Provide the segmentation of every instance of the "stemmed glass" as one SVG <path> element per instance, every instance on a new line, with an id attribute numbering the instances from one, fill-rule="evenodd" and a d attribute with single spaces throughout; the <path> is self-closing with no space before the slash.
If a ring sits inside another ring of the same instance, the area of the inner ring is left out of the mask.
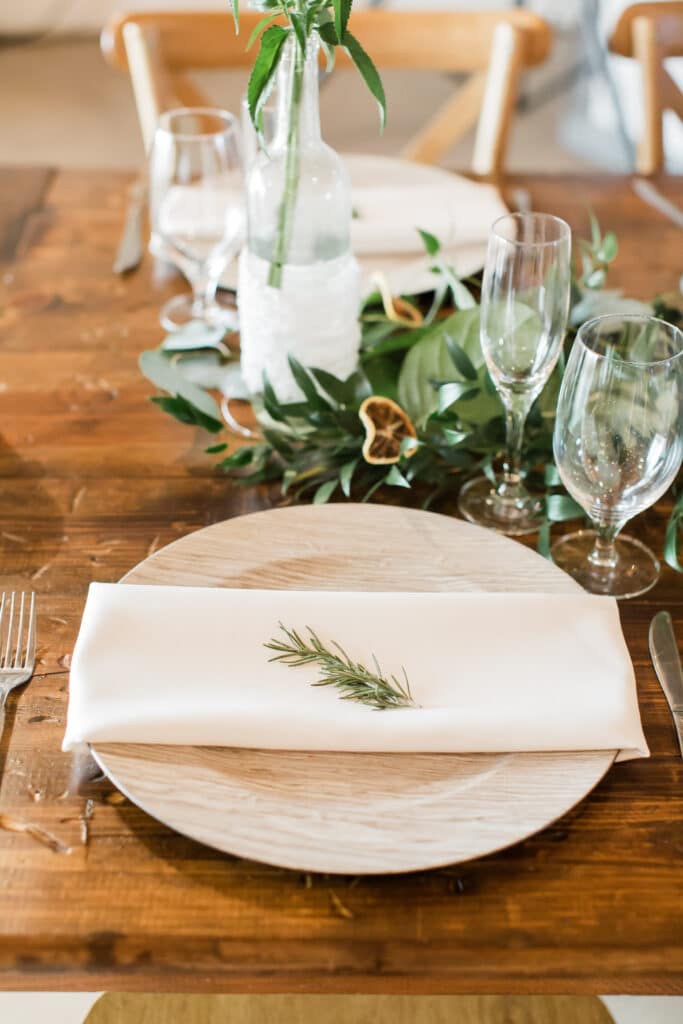
<path id="1" fill-rule="evenodd" d="M 216 295 L 219 278 L 242 244 L 245 218 L 244 210 L 242 166 L 237 118 L 228 112 L 211 108 L 181 108 L 164 113 L 160 117 L 150 154 L 150 198 L 152 229 L 152 250 L 157 256 L 171 256 L 191 282 L 193 294 L 177 296 L 169 301 L 161 311 L 161 324 L 170 332 L 196 321 L 211 327 L 236 328 L 237 320 L 235 310 L 221 305 Z"/>
<path id="2" fill-rule="evenodd" d="M 558 217 L 537 213 L 516 213 L 498 218 L 491 230 L 481 296 L 481 344 L 487 367 L 505 408 L 506 444 L 502 478 L 494 488 L 486 477 L 478 477 L 467 483 L 460 491 L 459 510 L 466 519 L 510 535 L 520 535 L 536 531 L 541 523 L 541 501 L 529 493 L 523 484 L 521 466 L 524 427 L 529 410 L 546 383 L 559 357 L 568 316 L 571 274 L 571 234 L 569 226 Z"/>
<path id="3" fill-rule="evenodd" d="M 644 315 L 607 315 L 585 322 L 579 330 L 570 355 L 560 391 L 554 435 L 554 456 L 562 482 L 593 522 L 596 529 L 579 531 L 559 540 L 550 550 L 554 561 L 591 592 L 622 598 L 636 596 L 652 588 L 659 575 L 659 562 L 644 543 L 619 533 L 626 522 L 653 504 L 669 489 L 683 460 L 683 333 L 672 324 Z"/>

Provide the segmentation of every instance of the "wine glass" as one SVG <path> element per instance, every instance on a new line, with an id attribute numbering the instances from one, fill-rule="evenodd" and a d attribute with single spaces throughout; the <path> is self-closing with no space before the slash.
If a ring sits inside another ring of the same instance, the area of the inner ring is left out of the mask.
<path id="1" fill-rule="evenodd" d="M 572 348 L 560 391 L 554 435 L 554 456 L 562 483 L 594 523 L 595 529 L 578 531 L 559 540 L 550 550 L 554 561 L 591 592 L 622 598 L 638 596 L 652 587 L 659 576 L 659 563 L 652 552 L 638 540 L 618 534 L 626 522 L 660 499 L 672 483 L 683 460 L 683 332 L 673 325 L 646 315 L 612 315 L 591 319 L 582 325 Z"/>
<path id="2" fill-rule="evenodd" d="M 195 321 L 213 328 L 234 329 L 237 325 L 236 311 L 221 304 L 216 295 L 219 278 L 242 244 L 245 224 L 241 154 L 237 119 L 228 112 L 211 108 L 181 108 L 161 114 L 150 153 L 150 198 L 152 229 L 152 250 L 156 255 L 171 256 L 192 284 L 192 296 L 176 296 L 162 308 L 160 320 L 165 329 L 173 332 Z"/>
<path id="3" fill-rule="evenodd" d="M 571 234 L 569 226 L 560 218 L 542 213 L 517 213 L 501 217 L 492 225 L 481 293 L 481 344 L 486 365 L 505 408 L 506 444 L 502 478 L 494 488 L 486 477 L 477 477 L 463 486 L 459 499 L 459 510 L 466 519 L 510 535 L 522 535 L 537 530 L 542 519 L 542 502 L 528 492 L 522 481 L 521 461 L 524 427 L 529 410 L 550 376 L 560 354 L 569 310 L 571 271 Z"/>

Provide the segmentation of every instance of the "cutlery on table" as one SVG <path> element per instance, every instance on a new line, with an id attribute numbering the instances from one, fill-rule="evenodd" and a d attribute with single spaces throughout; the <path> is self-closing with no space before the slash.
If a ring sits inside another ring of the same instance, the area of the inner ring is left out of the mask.
<path id="1" fill-rule="evenodd" d="M 6 700 L 11 690 L 29 680 L 34 671 L 36 638 L 35 617 L 35 593 L 12 594 L 2 593 L 0 600 L 0 740 L 3 732 Z"/>
<path id="2" fill-rule="evenodd" d="M 656 673 L 669 705 L 672 715 L 682 757 L 683 755 L 683 672 L 670 614 L 666 611 L 661 611 L 654 616 L 651 622 L 649 632 L 649 650 Z"/>
<path id="3" fill-rule="evenodd" d="M 144 177 L 140 176 L 133 182 L 128 191 L 129 198 L 124 227 L 112 270 L 118 274 L 123 274 L 134 270 L 141 262 L 145 249 L 145 241 L 143 233 L 143 216 L 147 198 L 147 183 Z"/>
<path id="4" fill-rule="evenodd" d="M 633 189 L 642 200 L 661 213 L 677 226 L 683 228 L 683 211 L 670 200 L 649 180 L 637 177 L 632 182 Z"/>

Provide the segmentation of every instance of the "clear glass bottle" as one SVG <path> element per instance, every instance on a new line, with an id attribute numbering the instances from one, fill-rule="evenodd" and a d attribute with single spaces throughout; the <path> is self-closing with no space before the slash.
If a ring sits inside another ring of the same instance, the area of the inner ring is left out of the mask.
<path id="1" fill-rule="evenodd" d="M 290 353 L 306 366 L 320 367 L 343 379 L 354 371 L 359 345 L 360 270 L 349 245 L 352 208 L 350 183 L 345 164 L 321 138 L 318 96 L 318 39 L 309 39 L 305 59 L 293 37 L 287 41 L 279 66 L 275 88 L 275 114 L 265 126 L 265 137 L 252 155 L 246 170 L 248 240 L 240 261 L 239 302 L 243 376 L 251 393 L 256 396 L 261 391 L 264 370 L 281 401 L 297 401 L 301 396 L 286 360 Z"/>

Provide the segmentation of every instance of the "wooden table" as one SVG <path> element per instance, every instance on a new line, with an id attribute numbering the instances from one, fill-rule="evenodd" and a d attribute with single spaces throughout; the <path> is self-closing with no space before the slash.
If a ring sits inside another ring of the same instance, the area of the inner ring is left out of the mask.
<path id="1" fill-rule="evenodd" d="M 169 831 L 94 779 L 80 796 L 66 796 L 70 765 L 60 749 L 66 707 L 69 661 L 89 580 L 113 581 L 153 550 L 205 524 L 267 506 L 267 492 L 239 489 L 214 474 L 201 437 L 166 417 L 146 401 L 151 389 L 135 368 L 138 353 L 159 343 L 158 307 L 178 281 L 155 279 L 150 262 L 129 279 L 115 278 L 109 271 L 124 212 L 126 178 L 120 174 L 37 170 L 0 171 L 0 259 L 2 355 L 0 359 L 0 543 L 3 588 L 34 588 L 39 594 L 39 658 L 33 683 L 10 699 L 0 761 L 0 988 L 141 989 L 154 991 L 557 992 L 683 993 L 683 770 L 668 710 L 647 657 L 646 628 L 655 609 L 669 607 L 683 639 L 683 578 L 665 567 L 658 587 L 643 599 L 622 605 L 624 627 L 636 668 L 644 722 L 653 759 L 616 765 L 588 800 L 547 831 L 506 852 L 459 867 L 403 877 L 368 878 L 309 877 L 223 856 Z M 636 199 L 625 180 L 597 178 L 527 179 L 536 208 L 556 211 L 585 233 L 589 206 L 620 236 L 621 252 L 612 280 L 639 298 L 676 287 L 681 268 L 681 233 Z M 637 521 L 634 530 L 661 553 L 666 511 L 662 508 Z M 683 206 L 683 183 L 665 182 L 665 190 Z"/>

